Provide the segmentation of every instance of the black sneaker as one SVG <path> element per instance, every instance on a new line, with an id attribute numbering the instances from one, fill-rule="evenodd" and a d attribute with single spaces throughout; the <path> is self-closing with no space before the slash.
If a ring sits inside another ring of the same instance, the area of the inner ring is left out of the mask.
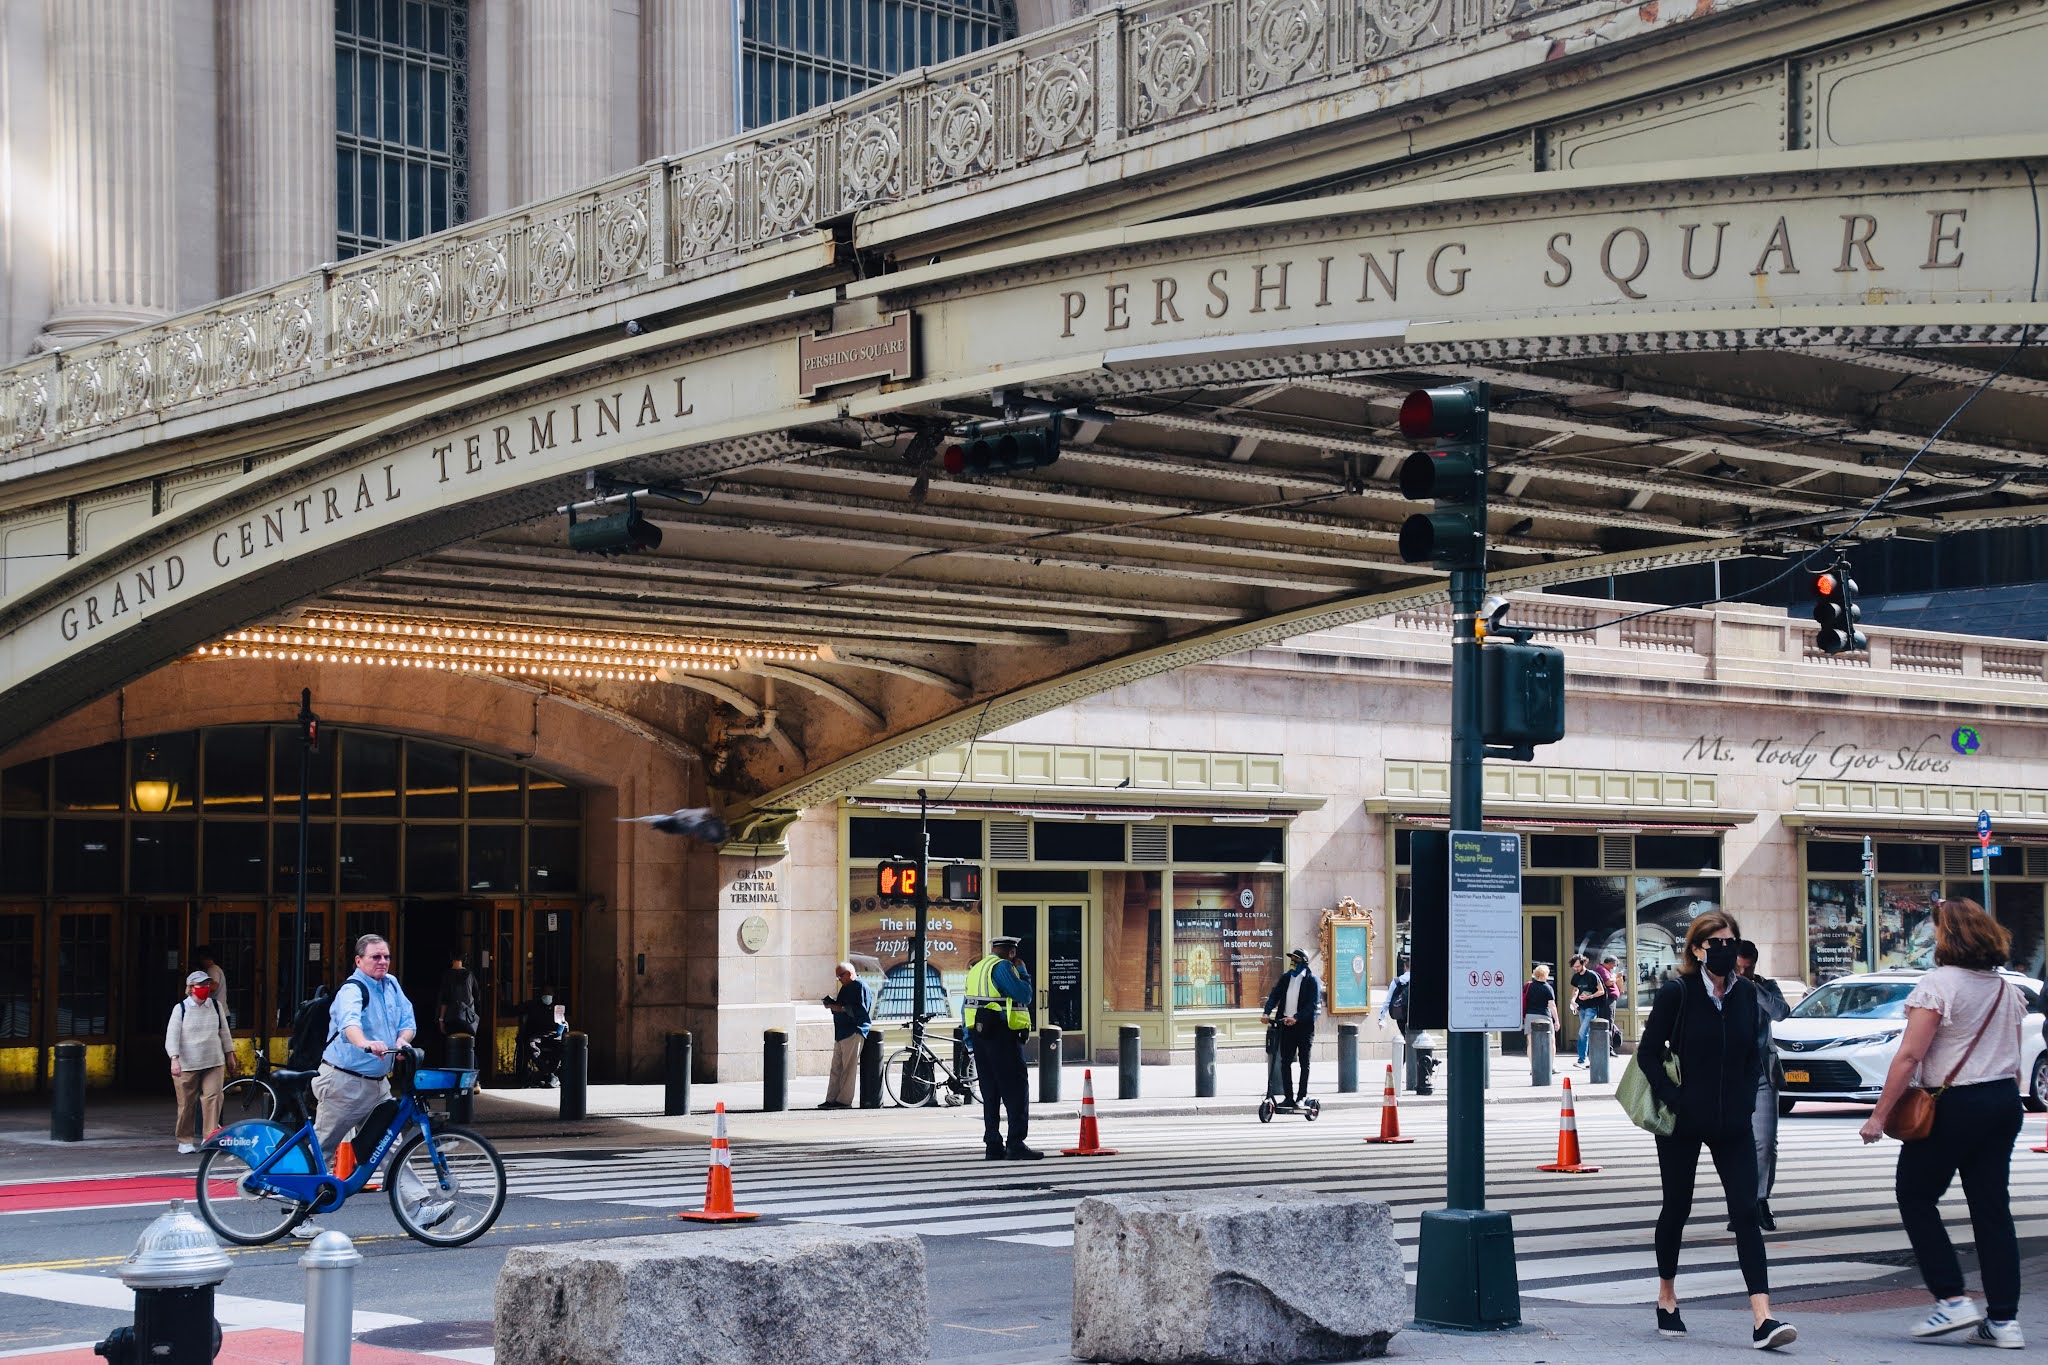
<path id="1" fill-rule="evenodd" d="M 1017 1144 L 1008 1148 L 1006 1152 L 1006 1159 L 1011 1160 L 1033 1161 L 1043 1159 L 1044 1153 L 1021 1144 Z"/>
<path id="2" fill-rule="evenodd" d="M 1767 1201 L 1760 1200 L 1758 1206 L 1759 1224 L 1763 1232 L 1775 1232 L 1777 1227 Z"/>
<path id="3" fill-rule="evenodd" d="M 1666 1310 L 1659 1306 L 1656 1311 L 1658 1332 L 1660 1336 L 1673 1339 L 1682 1339 L 1688 1334 L 1679 1311 L 1675 1308 L 1671 1310 Z"/>
<path id="4" fill-rule="evenodd" d="M 1797 1339 L 1797 1330 L 1790 1325 L 1770 1317 L 1753 1329 L 1752 1348 L 1760 1350 L 1773 1350 L 1792 1343 Z"/>
<path id="5" fill-rule="evenodd" d="M 987 1147 L 985 1151 L 985 1160 L 992 1161 L 998 1161 L 1006 1159 L 1006 1150 L 1001 1147 Z"/>

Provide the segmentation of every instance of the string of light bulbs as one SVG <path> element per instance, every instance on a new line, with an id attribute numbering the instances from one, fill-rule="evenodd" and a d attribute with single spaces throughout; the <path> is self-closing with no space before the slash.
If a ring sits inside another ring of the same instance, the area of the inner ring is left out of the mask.
<path id="1" fill-rule="evenodd" d="M 816 661 L 821 655 L 816 646 L 787 643 L 742 643 L 699 638 L 680 639 L 647 635 L 595 634 L 465 622 L 423 622 L 399 619 L 320 615 L 297 625 L 279 625 L 241 630 L 194 651 L 197 658 L 243 658 L 610 681 L 658 682 L 661 670 L 732 671 L 751 661 Z"/>

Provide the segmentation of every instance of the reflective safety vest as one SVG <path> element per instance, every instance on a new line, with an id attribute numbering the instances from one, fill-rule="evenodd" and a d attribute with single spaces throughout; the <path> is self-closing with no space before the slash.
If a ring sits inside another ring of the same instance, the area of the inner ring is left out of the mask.
<path id="1" fill-rule="evenodd" d="M 988 954 L 974 963 L 967 976 L 964 988 L 966 1023 L 971 1028 L 981 1020 L 983 1009 L 1003 1012 L 1005 1022 L 1011 1030 L 1028 1031 L 1032 1025 L 1028 1007 L 1004 996 L 997 988 L 994 981 L 995 965 L 1005 960 L 994 954 Z"/>

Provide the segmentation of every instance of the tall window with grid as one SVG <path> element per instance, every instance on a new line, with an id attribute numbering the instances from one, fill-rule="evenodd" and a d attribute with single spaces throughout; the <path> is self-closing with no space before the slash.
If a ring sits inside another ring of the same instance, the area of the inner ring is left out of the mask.
<path id="1" fill-rule="evenodd" d="M 746 0 L 742 38 L 742 95 L 745 126 L 757 127 L 790 118 L 918 67 L 944 62 L 1015 36 L 1018 24 L 1011 0 Z"/>
<path id="2" fill-rule="evenodd" d="M 454 226 L 468 219 L 468 0 L 336 0 L 336 159 L 339 255 L 343 259 Z"/>

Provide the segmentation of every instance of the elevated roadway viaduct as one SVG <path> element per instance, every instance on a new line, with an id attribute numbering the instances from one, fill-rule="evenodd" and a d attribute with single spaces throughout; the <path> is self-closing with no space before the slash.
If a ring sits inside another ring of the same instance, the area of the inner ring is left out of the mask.
<path id="1" fill-rule="evenodd" d="M 484 697 L 538 687 L 703 759 L 706 790 L 754 833 L 929 752 L 1146 674 L 1441 597 L 1439 577 L 1399 561 L 1394 405 L 1412 385 L 1482 378 L 1493 384 L 1492 537 L 1495 581 L 1532 588 L 1649 567 L 2048 518 L 2040 180 L 2048 150 L 2048 4 L 1347 0 L 1164 0 L 1103 11 L 722 145 L 0 374 L 0 750 L 48 751 L 52 722 L 174 664 L 202 690 L 233 698 L 271 655 L 367 656 L 333 623 L 367 621 L 418 645 L 469 629 L 592 658 L 490 662 L 462 683 Z M 939 461 L 945 434 L 998 415 L 1006 398 L 1072 411 L 1058 463 L 1034 472 L 956 478 Z M 601 559 L 571 550 L 562 508 L 596 489 L 650 489 L 637 506 L 663 533 L 658 551 Z"/>

